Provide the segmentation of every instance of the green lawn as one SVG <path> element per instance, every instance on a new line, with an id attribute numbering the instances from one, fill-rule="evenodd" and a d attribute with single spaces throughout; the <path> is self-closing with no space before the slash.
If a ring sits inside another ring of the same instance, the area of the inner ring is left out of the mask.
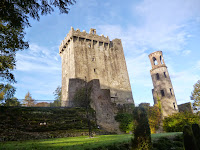
<path id="1" fill-rule="evenodd" d="M 131 140 L 132 135 L 128 134 L 123 134 L 119 135 L 104 135 L 96 136 L 92 138 L 86 137 L 88 136 L 74 137 L 61 138 L 49 139 L 42 140 L 22 141 L 16 141 L 4 142 L 0 142 L 0 149 L 3 150 L 35 150 L 33 149 L 42 150 L 47 150 L 51 149 L 52 150 L 56 149 L 69 150 L 83 150 L 89 148 L 96 148 L 102 146 L 109 145 L 114 143 L 127 142 Z M 156 134 L 152 134 L 152 140 L 154 140 L 157 138 L 170 136 L 174 136 L 178 134 L 182 134 L 181 132 L 178 132 L 174 133 L 168 133 Z"/>

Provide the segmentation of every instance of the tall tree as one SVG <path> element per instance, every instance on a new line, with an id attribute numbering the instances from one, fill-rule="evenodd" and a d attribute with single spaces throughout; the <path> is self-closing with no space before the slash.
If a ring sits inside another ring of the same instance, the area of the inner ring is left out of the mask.
<path id="1" fill-rule="evenodd" d="M 61 99 L 62 91 L 61 86 L 58 86 L 54 92 L 53 93 L 55 97 L 55 99 L 53 103 L 50 103 L 50 106 L 53 107 L 60 107 L 61 105 Z"/>
<path id="2" fill-rule="evenodd" d="M 23 101 L 23 105 L 29 107 L 31 107 L 35 105 L 35 101 L 32 97 L 29 91 L 25 96 L 25 99 Z"/>
<path id="3" fill-rule="evenodd" d="M 193 85 L 194 89 L 192 93 L 191 94 L 191 98 L 190 96 L 191 100 L 195 101 L 193 103 L 193 107 L 195 110 L 199 110 L 200 108 L 200 81 L 199 79 L 195 85 L 194 83 L 194 87 Z"/>
<path id="4" fill-rule="evenodd" d="M 44 15 L 51 14 L 54 10 L 55 7 L 59 7 L 60 13 L 65 13 L 67 14 L 69 10 L 69 6 L 74 4 L 76 0 L 53 0 L 49 1 L 43 0 L 1 0 L 0 3 L 0 80 L 4 81 L 5 82 L 10 82 L 15 83 L 16 81 L 12 72 L 14 70 L 16 63 L 15 56 L 17 51 L 27 49 L 29 46 L 28 42 L 24 41 L 25 32 L 24 31 L 25 27 L 30 27 L 29 18 L 31 18 L 35 19 L 39 21 L 40 17 L 40 15 Z"/>
<path id="5" fill-rule="evenodd" d="M 7 84 L 0 84 L 0 105 L 3 103 L 1 102 L 8 101 L 13 97 L 16 90 L 17 89 L 12 86 L 13 85 Z"/>

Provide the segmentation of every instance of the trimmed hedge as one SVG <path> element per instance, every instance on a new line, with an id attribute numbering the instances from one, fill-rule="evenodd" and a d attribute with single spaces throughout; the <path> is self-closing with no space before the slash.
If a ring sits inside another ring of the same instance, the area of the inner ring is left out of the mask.
<path id="1" fill-rule="evenodd" d="M 88 128 L 88 121 L 86 115 L 86 110 L 83 108 L 53 108 L 45 107 L 47 108 L 25 107 L 0 107 L 0 141 L 9 140 L 38 139 L 41 135 L 41 138 L 59 137 L 60 133 L 67 131 L 70 131 L 64 135 L 68 136 L 72 134 L 74 130 L 80 132 L 85 132 Z M 90 116 L 91 124 L 92 128 L 97 130 L 95 115 L 95 111 L 92 109 L 90 109 Z M 79 135 L 81 134 L 77 134 L 77 136 Z"/>

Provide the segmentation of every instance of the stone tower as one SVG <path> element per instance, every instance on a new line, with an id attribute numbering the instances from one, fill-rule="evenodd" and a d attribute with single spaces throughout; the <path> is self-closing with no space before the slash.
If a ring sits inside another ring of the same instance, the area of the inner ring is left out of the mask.
<path id="1" fill-rule="evenodd" d="M 163 58 L 162 51 L 157 51 L 150 54 L 149 57 L 151 64 L 152 68 L 150 71 L 154 88 L 152 91 L 154 102 L 154 104 L 157 104 L 160 99 L 160 101 L 162 112 L 162 116 L 165 117 L 174 113 L 178 112 L 178 108 L 176 100 L 175 95 L 173 88 L 168 71 Z"/>
<path id="2" fill-rule="evenodd" d="M 88 34 L 84 29 L 81 33 L 79 29 L 75 30 L 71 26 L 71 29 L 65 38 L 62 42 L 59 48 L 59 53 L 61 57 L 62 63 L 62 106 L 69 106 L 69 102 L 74 101 L 71 97 L 69 92 L 76 90 L 70 85 L 70 79 L 80 79 L 85 80 L 85 76 L 88 82 L 94 79 L 98 79 L 100 83 L 100 89 L 110 89 L 110 97 L 112 102 L 119 104 L 134 103 L 133 100 L 131 88 L 128 74 L 124 54 L 122 44 L 120 39 L 115 39 L 110 41 L 108 37 L 104 37 L 104 35 L 100 36 L 96 34 L 96 29 L 90 29 L 90 32 Z"/>

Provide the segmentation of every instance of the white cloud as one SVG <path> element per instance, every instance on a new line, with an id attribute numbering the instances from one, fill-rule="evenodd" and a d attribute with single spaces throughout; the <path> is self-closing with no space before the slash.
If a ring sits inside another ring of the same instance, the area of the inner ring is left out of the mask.
<path id="1" fill-rule="evenodd" d="M 34 98 L 37 99 L 51 99 L 53 92 L 56 88 L 61 82 L 61 64 L 60 57 L 58 53 L 58 46 L 52 47 L 46 47 L 31 43 L 29 49 L 21 52 L 18 52 L 16 57 L 17 59 L 16 67 L 15 76 L 18 82 L 15 86 L 17 87 L 17 97 L 19 98 L 23 98 L 23 97 L 22 93 L 26 93 L 26 92 L 30 91 Z"/>
<path id="2" fill-rule="evenodd" d="M 17 62 L 16 69 L 20 71 L 29 71 L 47 72 L 51 72 L 60 71 L 61 69 L 61 64 L 57 61 L 59 60 L 59 56 L 55 50 L 56 49 L 48 49 L 44 47 L 41 47 L 36 44 L 30 44 L 30 46 L 29 50 L 17 53 Z"/>
<path id="3" fill-rule="evenodd" d="M 185 56 L 190 54 L 191 52 L 191 50 L 185 50 L 182 52 L 182 56 L 183 54 Z"/>

